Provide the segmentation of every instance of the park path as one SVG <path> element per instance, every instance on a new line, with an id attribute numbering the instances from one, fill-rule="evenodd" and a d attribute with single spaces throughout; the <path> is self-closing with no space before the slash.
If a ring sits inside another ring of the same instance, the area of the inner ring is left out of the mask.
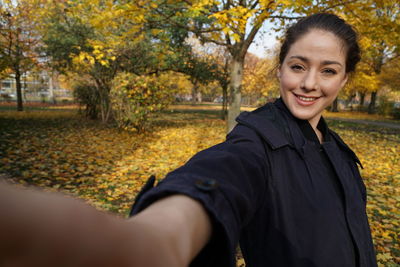
<path id="1" fill-rule="evenodd" d="M 354 119 L 335 117 L 328 117 L 327 120 L 331 119 L 332 120 L 344 121 L 357 123 L 371 125 L 375 126 L 379 126 L 394 129 L 399 129 L 400 131 L 400 123 L 394 123 L 383 121 L 362 120 L 358 119 Z"/>

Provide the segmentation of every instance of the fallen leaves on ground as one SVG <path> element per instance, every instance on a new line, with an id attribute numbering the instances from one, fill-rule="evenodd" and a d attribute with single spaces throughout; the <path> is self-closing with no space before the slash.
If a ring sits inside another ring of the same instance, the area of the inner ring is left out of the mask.
<path id="1" fill-rule="evenodd" d="M 0 111 L 0 173 L 6 173 L 12 176 L 15 182 L 43 187 L 47 190 L 56 190 L 71 194 L 86 200 L 99 209 L 111 211 L 123 215 L 127 214 L 135 196 L 150 175 L 154 174 L 159 178 L 164 177 L 167 173 L 183 164 L 196 152 L 222 141 L 225 136 L 225 126 L 223 121 L 218 118 L 218 112 L 197 110 L 158 113 L 153 119 L 151 130 L 145 134 L 139 134 L 135 132 L 123 131 L 81 118 L 74 110 L 34 110 L 26 112 Z M 365 168 L 362 172 L 368 191 L 368 212 L 378 259 L 380 266 L 397 266 L 400 262 L 399 236 L 400 232 L 400 134 L 392 130 L 337 121 L 328 122 L 356 152 Z M 237 264 L 245 266 L 241 258 Z"/>
<path id="2" fill-rule="evenodd" d="M 351 111 L 346 111 L 334 112 L 330 112 L 325 110 L 324 113 L 324 117 L 327 118 L 332 118 L 330 117 L 337 118 L 341 118 L 358 120 L 383 121 L 392 123 L 396 124 L 400 124 L 398 120 L 394 120 L 391 116 L 387 116 L 376 114 L 369 114 L 365 112 Z"/>

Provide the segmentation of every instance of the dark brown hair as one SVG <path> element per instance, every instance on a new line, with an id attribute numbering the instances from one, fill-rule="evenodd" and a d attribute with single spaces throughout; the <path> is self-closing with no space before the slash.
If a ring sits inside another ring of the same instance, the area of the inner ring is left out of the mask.
<path id="1" fill-rule="evenodd" d="M 288 28 L 285 35 L 284 41 L 281 47 L 279 55 L 279 64 L 282 64 L 292 44 L 294 43 L 304 35 L 314 29 L 317 29 L 333 33 L 336 36 L 343 41 L 346 49 L 346 74 L 354 71 L 357 63 L 360 61 L 360 51 L 357 34 L 351 25 L 348 24 L 342 19 L 336 15 L 327 13 L 318 13 L 301 19 L 296 23 Z"/>

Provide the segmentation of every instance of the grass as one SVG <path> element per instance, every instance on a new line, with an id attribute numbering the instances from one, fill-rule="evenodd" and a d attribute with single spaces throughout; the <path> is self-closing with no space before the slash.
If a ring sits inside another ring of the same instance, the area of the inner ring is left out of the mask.
<path id="1" fill-rule="evenodd" d="M 349 111 L 345 111 L 337 112 L 339 113 L 326 111 L 323 114 L 325 118 L 334 118 L 353 119 L 357 120 L 376 121 L 380 121 L 394 123 L 396 124 L 400 124 L 400 120 L 396 120 L 389 116 L 385 116 L 377 114 L 368 114 L 367 112 Z"/>

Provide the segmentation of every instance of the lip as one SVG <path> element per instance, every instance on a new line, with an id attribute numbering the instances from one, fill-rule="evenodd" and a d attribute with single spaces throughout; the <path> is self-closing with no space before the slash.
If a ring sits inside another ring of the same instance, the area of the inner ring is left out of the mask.
<path id="1" fill-rule="evenodd" d="M 317 102 L 317 100 L 321 97 L 311 96 L 301 95 L 293 93 L 298 104 L 302 106 L 308 106 L 312 105 Z"/>

